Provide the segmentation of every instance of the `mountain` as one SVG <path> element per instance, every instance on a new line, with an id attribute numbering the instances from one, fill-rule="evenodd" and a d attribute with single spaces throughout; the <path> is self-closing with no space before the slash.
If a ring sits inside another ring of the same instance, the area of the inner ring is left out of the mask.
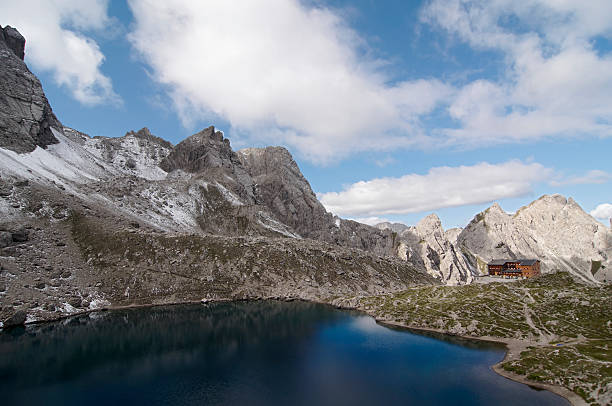
<path id="1" fill-rule="evenodd" d="M 270 209 L 274 217 L 284 224 L 288 225 L 300 236 L 347 247 L 361 249 L 379 255 L 393 255 L 397 245 L 396 236 L 392 231 L 382 230 L 350 220 L 341 219 L 327 212 L 316 196 L 308 182 L 304 177 L 289 152 L 284 147 L 268 147 L 266 148 L 249 148 L 238 151 L 239 158 L 252 177 L 256 187 L 255 194 L 258 199 Z"/>
<path id="2" fill-rule="evenodd" d="M 444 231 L 440 220 L 437 215 L 431 214 L 422 219 L 416 226 L 407 226 L 400 224 L 380 223 L 375 226 L 379 228 L 397 230 L 399 241 L 396 253 L 398 257 L 414 264 L 417 268 L 422 269 L 443 283 L 449 285 L 471 283 L 477 274 L 474 266 L 469 263 L 468 257 L 458 249 L 455 242 L 457 237 L 457 229 L 451 229 L 448 233 Z"/>
<path id="3" fill-rule="evenodd" d="M 544 195 L 527 206 L 521 208 L 514 214 L 507 213 L 497 204 L 476 215 L 458 237 L 457 244 L 461 249 L 468 251 L 476 257 L 479 271 L 484 273 L 486 263 L 495 258 L 539 258 L 542 262 L 542 271 L 567 270 L 585 282 L 612 281 L 612 232 L 588 214 L 571 198 L 567 199 L 560 195 Z"/>
<path id="4" fill-rule="evenodd" d="M 466 284 L 485 271 L 486 262 L 494 258 L 534 257 L 543 260 L 543 271 L 569 270 L 586 282 L 610 281 L 611 231 L 584 212 L 573 200 L 557 196 L 544 196 L 511 216 L 496 205 L 477 215 L 467 228 L 444 230 L 437 215 L 427 216 L 415 226 L 386 223 L 373 227 L 335 216 L 324 209 L 290 153 L 283 147 L 251 148 L 234 151 L 225 135 L 211 126 L 174 145 L 154 135 L 146 127 L 115 138 L 93 137 L 61 124 L 52 111 L 39 81 L 23 62 L 25 39 L 15 30 L 6 26 L 0 32 L 0 265 L 0 321 L 6 325 L 51 318 L 102 307 L 219 299 L 276 297 L 329 301 L 341 295 L 370 295 L 396 292 L 417 284 Z"/>
<path id="5" fill-rule="evenodd" d="M 38 78 L 30 72 L 24 61 L 25 40 L 18 31 L 9 26 L 0 29 L 0 80 L 0 143 L 0 147 L 20 153 L 33 151 L 37 146 L 43 148 L 58 142 L 52 133 L 51 128 L 61 131 L 61 125 L 53 113 Z"/>
<path id="6" fill-rule="evenodd" d="M 397 247 L 396 234 L 339 218 L 325 211 L 287 149 L 275 147 L 234 151 L 223 133 L 210 126 L 174 146 L 144 128 L 116 138 L 93 137 L 62 125 L 52 112 L 41 85 L 23 62 L 24 40 L 15 29 L 5 27 L 0 38 L 0 165 L 0 319 L 6 325 L 50 319 L 77 312 L 113 306 L 224 299 L 272 297 L 324 301 L 343 295 L 368 295 L 399 291 L 413 285 L 438 283 L 429 275 L 393 255 Z"/>
<path id="7" fill-rule="evenodd" d="M 514 214 L 507 213 L 496 203 L 476 216 L 464 229 L 455 228 L 444 231 L 438 217 L 434 214 L 427 216 L 414 227 L 401 224 L 379 223 L 376 228 L 395 230 L 398 234 L 399 244 L 396 251 L 397 257 L 411 262 L 418 268 L 423 269 L 440 281 L 449 285 L 469 283 L 477 276 L 487 274 L 486 264 L 493 259 L 509 259 L 534 258 L 542 261 L 542 272 L 567 271 L 586 283 L 612 282 L 612 231 L 584 211 L 572 198 L 568 199 L 560 195 L 545 195 L 526 206 L 521 208 Z"/>

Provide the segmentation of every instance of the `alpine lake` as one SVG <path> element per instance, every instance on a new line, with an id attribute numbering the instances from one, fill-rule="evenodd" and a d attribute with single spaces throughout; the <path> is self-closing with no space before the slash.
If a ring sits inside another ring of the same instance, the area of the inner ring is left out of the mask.
<path id="1" fill-rule="evenodd" d="M 58 321 L 0 331 L 0 391 L 3 405 L 110 405 L 114 404 L 179 405 L 537 405 L 565 405 L 570 403 L 558 395 L 509 380 L 492 371 L 491 366 L 504 358 L 505 348 L 497 344 L 458 339 L 450 336 L 415 333 L 381 326 L 368 316 L 323 305 L 303 302 L 247 301 L 135 308 L 90 313 Z"/>

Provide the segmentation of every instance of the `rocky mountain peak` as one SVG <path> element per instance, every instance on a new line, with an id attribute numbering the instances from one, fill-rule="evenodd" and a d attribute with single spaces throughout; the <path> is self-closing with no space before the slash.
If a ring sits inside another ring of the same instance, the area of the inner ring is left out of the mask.
<path id="1" fill-rule="evenodd" d="M 497 215 L 494 206 L 477 216 L 458 237 L 458 244 L 476 255 L 479 259 L 478 264 L 481 271 L 485 271 L 486 262 L 494 258 L 536 258 L 542 261 L 543 272 L 559 269 L 568 270 L 586 281 L 603 280 L 607 279 L 612 255 L 608 241 L 610 232 L 582 209 L 574 200 L 558 194 L 542 196 L 528 205 L 520 209 L 513 215 Z"/>
<path id="2" fill-rule="evenodd" d="M 169 172 L 180 169 L 186 172 L 196 173 L 213 168 L 231 168 L 235 165 L 241 165 L 236 153 L 231 148 L 229 140 L 223 137 L 223 133 L 215 130 L 213 125 L 181 141 L 166 158 L 160 163 L 160 167 L 167 172 Z"/>
<path id="3" fill-rule="evenodd" d="M 147 127 L 143 127 L 143 128 L 137 131 L 130 131 L 125 134 L 126 137 L 131 136 L 158 144 L 166 148 L 171 149 L 173 148 L 173 145 L 169 142 L 163 139 L 152 134 Z"/>
<path id="4" fill-rule="evenodd" d="M 289 174 L 282 174 L 280 169 L 287 171 L 296 179 L 291 179 L 295 182 L 308 184 L 308 187 L 302 189 L 316 198 L 314 193 L 311 189 L 309 184 L 302 174 L 297 164 L 290 153 L 286 148 L 278 146 L 272 147 L 258 148 L 248 148 L 237 151 L 239 158 L 245 167 L 247 167 L 251 176 L 256 177 L 264 175 L 272 175 L 288 177 Z"/>
<path id="5" fill-rule="evenodd" d="M 438 216 L 434 213 L 428 215 L 422 219 L 417 223 L 416 228 L 420 233 L 424 233 L 437 231 L 444 232 L 441 221 Z"/>
<path id="6" fill-rule="evenodd" d="M 496 201 L 486 210 L 486 213 L 497 214 L 507 214 Z"/>
<path id="7" fill-rule="evenodd" d="M 469 264 L 461 251 L 455 248 L 455 242 L 459 233 L 458 229 L 447 235 L 438 216 L 432 213 L 419 221 L 416 226 L 411 226 L 399 234 L 400 241 L 397 253 L 399 257 L 412 262 L 416 266 L 422 268 L 431 275 L 446 284 L 454 285 L 472 282 L 474 276 L 473 267 Z M 449 234 L 453 241 L 448 238 Z"/>
<path id="8" fill-rule="evenodd" d="M 52 128 L 61 134 L 64 128 L 54 115 L 42 88 L 40 81 L 29 70 L 23 60 L 25 41 L 16 29 L 8 26 L 0 29 L 0 147 L 8 149 L 18 153 L 32 152 L 37 146 L 44 148 L 51 144 L 55 144 L 59 142 L 53 133 Z"/>
<path id="9" fill-rule="evenodd" d="M 446 238 L 447 238 L 451 244 L 456 245 L 458 236 L 459 236 L 463 229 L 461 228 L 451 228 L 445 231 L 445 233 Z"/>
<path id="10" fill-rule="evenodd" d="M 187 138 L 185 141 L 193 144 L 198 143 L 220 142 L 224 142 L 229 146 L 230 142 L 229 139 L 224 138 L 222 131 L 215 131 L 215 126 L 210 126 Z"/>
<path id="11" fill-rule="evenodd" d="M 268 147 L 266 148 L 249 148 L 238 151 L 238 156 L 242 164 L 248 171 L 257 186 L 257 194 L 259 199 L 271 208 L 272 212 L 279 220 L 295 229 L 301 236 L 310 236 L 313 231 L 325 229 L 331 218 L 317 199 L 308 182 L 303 176 L 291 154 L 284 147 Z"/>
<path id="12" fill-rule="evenodd" d="M 8 25 L 3 28 L 0 27 L 0 40 L 4 42 L 6 45 L 19 59 L 24 60 L 25 52 L 25 44 L 26 40 L 16 29 Z"/>

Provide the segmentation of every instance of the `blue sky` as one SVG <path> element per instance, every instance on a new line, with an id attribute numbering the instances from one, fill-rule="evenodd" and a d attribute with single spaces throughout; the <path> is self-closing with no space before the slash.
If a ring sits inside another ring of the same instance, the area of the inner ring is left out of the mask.
<path id="1" fill-rule="evenodd" d="M 118 1 L 23 1 L 0 5 L 0 24 L 16 26 L 27 39 L 26 61 L 41 80 L 53 108 L 62 123 L 92 135 L 115 136 L 143 127 L 174 143 L 211 124 L 224 131 L 235 147 L 282 145 L 288 148 L 326 207 L 340 216 L 372 221 L 376 218 L 413 224 L 432 211 L 440 216 L 445 227 L 463 226 L 477 213 L 496 201 L 511 212 L 543 194 L 558 193 L 571 197 L 605 223 L 612 214 L 612 95 L 612 3 L 606 1 L 583 2 L 442 0 L 424 1 L 263 0 L 236 7 L 226 2 Z"/>

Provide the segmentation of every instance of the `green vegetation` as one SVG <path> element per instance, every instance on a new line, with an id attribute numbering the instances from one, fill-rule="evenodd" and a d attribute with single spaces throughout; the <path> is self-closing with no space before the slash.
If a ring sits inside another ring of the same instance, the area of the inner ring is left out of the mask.
<path id="1" fill-rule="evenodd" d="M 456 287 L 442 286 L 417 287 L 397 294 L 360 298 L 358 307 L 382 320 L 392 321 L 419 328 L 431 328 L 453 334 L 476 337 L 486 337 L 523 340 L 531 346 L 516 359 L 507 361 L 501 366 L 506 370 L 523 376 L 535 382 L 543 382 L 563 386 L 578 394 L 588 402 L 600 402 L 611 397 L 612 385 L 612 286 L 594 287 L 578 283 L 567 273 L 556 273 L 513 283 L 474 284 Z"/>

